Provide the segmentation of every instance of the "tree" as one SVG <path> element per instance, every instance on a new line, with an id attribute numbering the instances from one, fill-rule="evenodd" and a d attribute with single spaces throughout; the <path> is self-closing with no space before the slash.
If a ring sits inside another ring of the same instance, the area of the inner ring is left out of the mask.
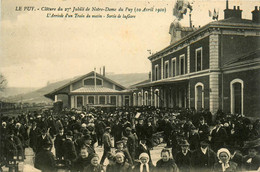
<path id="1" fill-rule="evenodd" d="M 4 75 L 0 73 L 0 91 L 4 91 L 4 90 L 6 87 L 8 82 L 7 81 L 7 80 Z"/>

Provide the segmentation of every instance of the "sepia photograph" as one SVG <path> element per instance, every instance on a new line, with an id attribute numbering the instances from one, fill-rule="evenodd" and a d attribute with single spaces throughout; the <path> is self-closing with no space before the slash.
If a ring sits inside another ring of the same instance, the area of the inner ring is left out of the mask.
<path id="1" fill-rule="evenodd" d="M 260 0 L 73 0 L 0 0 L 0 157 L 0 172 L 233 172 L 260 171 Z"/>

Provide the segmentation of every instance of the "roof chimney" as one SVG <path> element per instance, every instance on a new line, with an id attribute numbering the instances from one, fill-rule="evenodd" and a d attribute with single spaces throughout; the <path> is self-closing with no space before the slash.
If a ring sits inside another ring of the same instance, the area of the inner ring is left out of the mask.
<path id="1" fill-rule="evenodd" d="M 105 78 L 105 66 L 103 66 L 103 75 Z"/>
<path id="2" fill-rule="evenodd" d="M 253 11 L 252 12 L 252 22 L 255 23 L 260 23 L 260 8 L 259 6 L 259 10 L 257 6 L 255 6 L 255 10 Z"/>
<path id="3" fill-rule="evenodd" d="M 226 0 L 226 9 L 230 8 L 228 7 L 229 5 L 228 4 L 228 0 Z"/>
<path id="4" fill-rule="evenodd" d="M 231 18 L 232 17 L 241 19 L 242 17 L 242 9 L 241 11 L 239 6 L 235 7 L 237 6 L 234 6 L 233 9 L 228 9 L 228 8 L 224 10 L 224 19 Z"/>

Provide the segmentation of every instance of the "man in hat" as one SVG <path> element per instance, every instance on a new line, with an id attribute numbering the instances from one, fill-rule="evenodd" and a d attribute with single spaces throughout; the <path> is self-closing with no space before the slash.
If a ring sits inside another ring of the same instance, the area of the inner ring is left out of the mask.
<path id="1" fill-rule="evenodd" d="M 222 125 L 220 121 L 221 120 L 217 120 L 216 122 L 216 126 L 215 127 L 212 131 L 211 135 L 212 139 L 211 140 L 212 144 L 212 148 L 215 152 L 220 149 L 220 148 L 226 144 L 227 138 L 227 132 L 226 130 Z"/>
<path id="2" fill-rule="evenodd" d="M 37 154 L 35 158 L 35 162 L 34 164 L 35 168 L 39 169 L 43 172 L 51 172 L 55 171 L 55 158 L 52 152 L 51 151 L 52 143 L 50 142 L 45 142 L 43 145 L 43 149 Z"/>
<path id="3" fill-rule="evenodd" d="M 136 141 L 135 137 L 132 133 L 132 129 L 129 127 L 127 127 L 125 131 L 126 131 L 126 135 L 128 139 L 127 144 L 128 149 L 130 153 L 132 160 L 136 159 L 135 158 L 136 145 Z"/>
<path id="4" fill-rule="evenodd" d="M 29 145 L 33 150 L 35 154 L 36 152 L 37 138 L 39 134 L 40 136 L 40 130 L 37 125 L 36 121 L 33 121 L 32 126 L 30 129 L 29 136 L 30 142 L 29 140 Z"/>
<path id="5" fill-rule="evenodd" d="M 153 126 L 152 125 L 152 120 L 153 120 L 152 118 L 148 118 L 148 121 L 146 126 L 145 129 L 146 132 L 145 133 L 147 143 L 147 147 L 148 145 L 149 149 L 153 149 L 153 145 L 152 141 L 154 132 L 155 130 Z"/>
<path id="6" fill-rule="evenodd" d="M 51 143 L 52 143 L 51 137 L 47 134 L 47 130 L 48 129 L 44 128 L 41 130 L 41 134 L 42 135 L 38 136 L 36 146 L 36 154 L 42 150 L 43 150 L 43 144 L 48 142 Z M 52 146 L 51 147 L 52 149 Z"/>
<path id="7" fill-rule="evenodd" d="M 260 169 L 260 156 L 258 155 L 260 148 L 260 139 L 258 139 L 254 141 L 246 142 L 244 149 L 248 151 L 248 155 L 244 156 L 243 160 L 242 169 L 242 170 L 247 171 L 259 171 Z"/>
<path id="8" fill-rule="evenodd" d="M 207 139 L 200 141 L 200 148 L 196 150 L 192 153 L 192 159 L 191 157 L 192 166 L 196 172 L 197 171 L 206 172 L 211 170 L 216 162 L 217 162 L 217 157 L 215 153 L 209 148 L 209 141 Z"/>
<path id="9" fill-rule="evenodd" d="M 145 136 L 145 130 L 144 121 L 143 117 L 140 116 L 138 120 L 138 123 L 135 128 L 136 129 L 136 133 L 139 139 L 140 138 Z"/>
<path id="10" fill-rule="evenodd" d="M 66 134 L 66 139 L 63 145 L 64 155 L 64 159 L 70 164 L 68 165 L 72 165 L 75 160 L 76 160 L 77 156 L 76 148 L 75 147 L 74 143 L 72 139 L 73 139 L 73 135 L 72 131 L 69 130 Z"/>
<path id="11" fill-rule="evenodd" d="M 122 138 L 122 132 L 123 128 L 121 123 L 120 122 L 118 118 L 116 118 L 115 121 L 115 123 L 112 128 L 111 132 L 114 138 L 114 144 L 116 144 L 116 142 L 121 140 Z"/>
<path id="12" fill-rule="evenodd" d="M 188 140 L 190 144 L 190 150 L 193 151 L 194 151 L 200 147 L 200 140 L 199 142 L 200 138 L 199 135 L 195 126 L 193 125 L 192 124 L 190 133 L 188 139 Z"/>
<path id="13" fill-rule="evenodd" d="M 102 117 L 100 116 L 99 116 L 96 121 L 95 126 L 95 130 L 97 135 L 98 145 L 99 146 L 101 147 L 102 145 L 102 141 L 103 135 L 105 131 L 106 125 L 103 121 Z"/>
<path id="14" fill-rule="evenodd" d="M 57 159 L 62 159 L 64 153 L 63 149 L 63 145 L 65 141 L 66 137 L 65 138 L 64 130 L 63 128 L 59 128 L 59 132 L 54 141 L 55 153 Z"/>
<path id="15" fill-rule="evenodd" d="M 105 129 L 105 133 L 103 135 L 103 139 L 102 137 L 103 141 L 104 149 L 103 155 L 101 159 L 100 163 L 102 166 L 104 162 L 108 155 L 108 154 L 111 150 L 112 146 L 111 137 L 110 132 L 111 134 L 111 129 L 110 127 L 106 127 Z"/>
<path id="16" fill-rule="evenodd" d="M 92 139 L 91 135 L 88 135 L 88 134 L 84 136 L 83 139 L 83 143 L 84 141 L 82 148 L 80 149 L 84 148 L 87 149 L 87 150 L 89 154 L 93 154 L 96 153 L 94 147 L 92 145 Z"/>
<path id="17" fill-rule="evenodd" d="M 208 139 L 209 133 L 210 135 L 210 130 L 209 126 L 205 123 L 204 117 L 200 117 L 198 131 L 201 141 L 202 140 Z"/>
<path id="18" fill-rule="evenodd" d="M 190 172 L 191 170 L 191 153 L 189 149 L 190 144 L 189 144 L 187 140 L 182 140 L 180 144 L 181 148 L 181 151 L 177 153 L 176 158 L 176 163 L 178 167 L 180 172 Z"/>

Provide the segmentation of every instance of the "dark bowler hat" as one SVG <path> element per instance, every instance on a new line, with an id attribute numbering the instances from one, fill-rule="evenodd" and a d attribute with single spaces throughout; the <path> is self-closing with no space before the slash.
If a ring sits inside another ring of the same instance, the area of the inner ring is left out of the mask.
<path id="1" fill-rule="evenodd" d="M 179 145 L 182 146 L 189 146 L 190 145 L 187 140 L 182 140 Z"/>
<path id="2" fill-rule="evenodd" d="M 88 134 L 84 136 L 84 140 L 92 140 L 92 137 Z"/>
<path id="3" fill-rule="evenodd" d="M 202 145 L 210 145 L 210 143 L 208 139 L 203 139 L 205 140 L 201 140 L 200 143 Z"/>
<path id="4" fill-rule="evenodd" d="M 73 132 L 69 130 L 68 132 L 67 130 L 66 136 L 73 136 Z"/>
<path id="5" fill-rule="evenodd" d="M 43 148 L 48 148 L 53 144 L 49 141 L 45 141 L 43 144 Z"/>

